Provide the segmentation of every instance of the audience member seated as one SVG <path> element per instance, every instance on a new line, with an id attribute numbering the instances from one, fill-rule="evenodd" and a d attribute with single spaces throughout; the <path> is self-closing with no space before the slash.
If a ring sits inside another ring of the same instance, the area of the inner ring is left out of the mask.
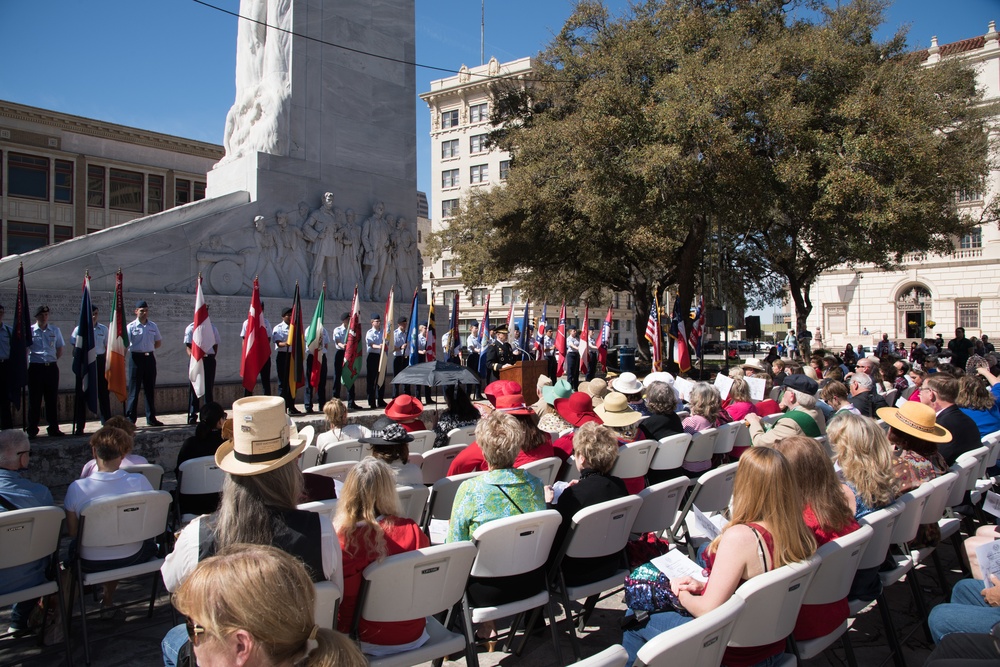
<path id="1" fill-rule="evenodd" d="M 964 579 L 956 583 L 952 590 L 950 602 L 937 605 L 931 611 L 928 617 L 928 622 L 933 640 L 938 644 L 945 636 L 955 633 L 966 633 L 989 634 L 994 626 L 1000 623 L 1000 579 L 991 574 L 992 586 L 987 588 L 983 580 L 975 579 Z"/>
<path id="2" fill-rule="evenodd" d="M 772 379 L 770 375 L 765 373 L 760 373 L 754 376 L 765 381 L 764 395 L 764 399 L 755 403 L 755 413 L 761 416 L 765 416 L 778 413 L 782 411 L 778 402 L 769 398 L 775 382 L 781 383 L 788 374 L 781 372 L 782 380 Z"/>
<path id="3" fill-rule="evenodd" d="M 399 424 L 408 432 L 427 430 L 426 426 L 420 417 L 423 412 L 423 405 L 418 397 L 402 394 L 390 400 L 384 411 L 385 416 Z"/>
<path id="4" fill-rule="evenodd" d="M 535 411 L 539 416 L 538 428 L 554 435 L 573 428 L 573 425 L 566 421 L 555 408 L 555 400 L 569 398 L 573 393 L 571 385 L 564 379 L 559 379 L 555 384 L 543 387 L 541 395 L 546 407 L 541 412 Z"/>
<path id="5" fill-rule="evenodd" d="M 974 373 L 967 374 L 959 382 L 959 389 L 955 403 L 960 408 L 962 412 L 974 421 L 981 437 L 1000 430 L 1000 380 L 990 372 L 986 366 L 977 366 Z"/>
<path id="6" fill-rule="evenodd" d="M 849 401 L 857 410 L 859 414 L 870 418 L 874 418 L 878 409 L 888 407 L 883 397 L 875 392 L 872 378 L 864 373 L 853 373 L 848 381 L 849 390 L 851 395 Z"/>
<path id="7" fill-rule="evenodd" d="M 339 399 L 335 398 L 328 401 L 323 408 L 324 413 L 328 426 L 328 430 L 318 435 L 315 443 L 320 449 L 332 443 L 358 439 L 366 433 L 360 425 L 347 423 L 348 413 L 348 407 Z"/>
<path id="8" fill-rule="evenodd" d="M 627 401 L 632 409 L 644 416 L 649 416 L 649 412 L 644 401 L 643 396 L 644 386 L 637 378 L 635 374 L 630 372 L 625 372 L 612 380 L 611 385 L 612 390 L 626 395 Z"/>
<path id="9" fill-rule="evenodd" d="M 132 453 L 134 446 L 134 437 L 136 429 L 135 425 L 125 417 L 120 415 L 116 415 L 108 419 L 105 425 L 111 427 L 118 428 L 123 431 L 128 435 L 129 443 L 121 464 L 122 467 L 134 466 L 148 464 L 148 460 L 141 456 Z M 80 475 L 80 479 L 88 477 L 97 470 L 97 465 L 96 458 L 93 458 L 85 464 Z"/>
<path id="10" fill-rule="evenodd" d="M 907 400 L 915 402 L 920 402 L 920 389 L 923 383 L 928 376 L 927 372 L 924 369 L 912 368 L 908 374 L 909 379 L 913 382 L 913 385 L 910 389 L 912 390 L 907 397 Z"/>
<path id="11" fill-rule="evenodd" d="M 766 431 L 759 416 L 754 414 L 746 415 L 751 440 L 754 446 L 763 446 L 770 445 L 786 437 L 797 435 L 804 435 L 816 438 L 826 433 L 826 424 L 822 413 L 817 409 L 815 396 L 819 388 L 816 381 L 804 375 L 794 374 L 785 378 L 779 406 L 786 412 Z"/>
<path id="12" fill-rule="evenodd" d="M 788 461 L 804 502 L 803 519 L 820 546 L 858 529 L 859 525 L 854 517 L 854 492 L 838 480 L 832 463 L 819 443 L 814 439 L 802 436 L 794 436 L 775 443 L 774 448 L 783 454 Z M 839 601 L 827 604 L 802 605 L 794 632 L 794 639 L 803 641 L 824 636 L 832 632 L 849 617 L 847 597 Z"/>
<path id="13" fill-rule="evenodd" d="M 789 464 L 781 453 L 767 447 L 753 447 L 741 457 L 735 479 L 731 521 L 705 551 L 709 579 L 705 584 L 687 576 L 671 581 L 671 587 L 689 616 L 673 611 L 652 613 L 645 623 L 625 631 L 622 642 L 629 655 L 629 666 L 635 661 L 638 650 L 656 636 L 715 609 L 730 599 L 741 583 L 778 567 L 810 558 L 816 550 L 816 540 L 803 520 L 801 495 Z M 765 646 L 727 648 L 722 661 L 724 665 L 755 665 L 766 662 L 785 651 L 785 640 Z"/>
<path id="14" fill-rule="evenodd" d="M 179 633 L 189 639 L 193 653 L 189 664 L 210 665 L 239 665 L 243 667 L 270 667 L 274 665 L 294 665 L 304 667 L 366 667 L 368 663 L 355 643 L 346 636 L 332 629 L 319 627 L 314 620 L 315 594 L 310 575 L 299 560 L 279 549 L 267 545 L 239 544 L 224 549 L 216 556 L 206 558 L 178 589 L 173 602 L 186 621 Z"/>
<path id="15" fill-rule="evenodd" d="M 832 381 L 826 383 L 820 390 L 819 397 L 831 407 L 834 411 L 834 416 L 842 413 L 861 414 L 856 406 L 850 402 L 847 386 L 841 382 Z"/>
<path id="16" fill-rule="evenodd" d="M 480 419 L 480 414 L 473 404 L 467 393 L 458 385 L 449 385 L 444 388 L 444 395 L 447 409 L 440 413 L 433 430 L 435 434 L 434 447 L 439 448 L 449 444 L 448 433 L 453 429 L 466 427 L 474 425 Z"/>
<path id="17" fill-rule="evenodd" d="M 874 420 L 851 414 L 840 414 L 831 422 L 828 433 L 831 446 L 835 454 L 841 478 L 854 495 L 853 505 L 855 518 L 860 518 L 870 513 L 888 506 L 893 502 L 898 494 L 898 485 L 893 471 L 894 462 L 892 446 L 883 430 Z"/>
<path id="18" fill-rule="evenodd" d="M 751 413 L 758 414 L 751 398 L 749 386 L 745 380 L 741 378 L 737 378 L 733 382 L 727 401 L 724 408 L 732 421 L 742 421 L 746 415 Z M 758 377 L 756 373 L 753 377 Z"/>
<path id="19" fill-rule="evenodd" d="M 524 436 L 520 450 L 514 463 L 514 467 L 521 467 L 530 462 L 556 456 L 556 452 L 553 448 L 550 434 L 539 429 L 535 423 L 535 412 L 525 404 L 521 394 L 513 394 L 496 397 L 496 410 L 513 416 L 524 430 Z M 449 476 L 471 472 L 484 471 L 489 469 L 483 451 L 478 442 L 473 442 L 456 456 L 448 470 Z"/>
<path id="20" fill-rule="evenodd" d="M 483 452 L 488 468 L 488 472 L 465 481 L 458 487 L 449 524 L 447 542 L 470 540 L 475 530 L 489 521 L 545 509 L 544 487 L 541 480 L 523 470 L 513 467 L 525 437 L 525 430 L 514 416 L 498 410 L 477 422 L 476 440 Z M 466 590 L 470 603 L 475 606 L 489 606 L 503 604 L 522 598 L 527 594 L 545 589 L 544 566 L 535 571 L 519 575 L 481 579 L 471 576 Z M 477 636 L 484 639 L 495 637 L 495 628 L 492 622 L 483 624 L 477 631 Z"/>
<path id="21" fill-rule="evenodd" d="M 588 384 L 588 391 L 586 392 L 592 396 L 592 401 L 595 407 L 601 404 L 607 394 L 611 391 L 606 380 L 602 378 L 592 378 Z M 645 382 L 644 380 L 644 386 L 648 386 Z M 664 374 L 668 376 L 670 374 Z"/>
<path id="22" fill-rule="evenodd" d="M 347 476 L 338 502 L 335 526 L 343 555 L 344 588 L 338 614 L 337 629 L 345 633 L 350 632 L 365 567 L 390 556 L 430 546 L 429 539 L 414 521 L 403 517 L 396 489 L 396 476 L 393 470 L 383 462 L 373 458 L 364 458 Z M 392 622 L 361 621 L 358 637 L 363 651 L 371 655 L 385 655 L 417 648 L 429 639 L 425 629 L 425 620 L 421 618 L 412 621 Z"/>
<path id="23" fill-rule="evenodd" d="M 47 487 L 24 478 L 21 473 L 29 468 L 30 444 L 27 434 L 21 430 L 8 429 L 0 432 L 0 512 L 50 506 L 54 505 L 52 494 Z M 49 559 L 45 557 L 27 564 L 0 570 L 0 595 L 10 593 L 40 585 L 47 580 L 46 571 Z M 10 619 L 9 631 L 18 637 L 29 633 L 28 618 L 38 600 L 29 600 L 13 604 Z"/>
<path id="24" fill-rule="evenodd" d="M 90 444 L 97 463 L 97 470 L 88 477 L 74 481 L 67 490 L 64 503 L 67 514 L 67 534 L 75 540 L 78 536 L 80 509 L 91 500 L 135 492 L 153 490 L 148 480 L 141 474 L 129 473 L 120 469 L 125 453 L 131 449 L 132 440 L 125 431 L 114 427 L 104 426 L 90 437 Z M 71 546 L 70 557 L 79 557 L 83 572 L 99 572 L 126 567 L 148 561 L 156 555 L 156 543 L 151 539 L 143 542 L 107 547 L 81 547 L 77 552 L 75 544 Z M 104 583 L 101 617 L 107 619 L 124 619 L 123 611 L 113 609 L 113 597 L 118 581 Z"/>
<path id="25" fill-rule="evenodd" d="M 649 439 L 658 440 L 684 432 L 680 417 L 676 414 L 676 394 L 672 386 L 664 382 L 657 381 L 650 384 L 646 391 L 646 404 L 651 416 L 639 423 L 636 437 L 640 439 Z M 650 484 L 655 484 L 684 474 L 682 467 L 672 470 L 648 470 L 647 477 Z"/>
<path id="26" fill-rule="evenodd" d="M 936 373 L 924 381 L 920 389 L 920 402 L 933 408 L 937 415 L 936 422 L 951 433 L 950 442 L 943 442 L 938 449 L 949 467 L 953 465 L 960 454 L 981 447 L 981 436 L 975 421 L 961 410 L 955 403 L 958 394 L 959 384 L 957 379 L 942 373 Z"/>
<path id="27" fill-rule="evenodd" d="M 716 387 L 706 382 L 697 382 L 690 393 L 689 406 L 690 415 L 682 420 L 684 431 L 693 435 L 710 428 L 714 428 L 724 423 L 721 414 L 721 395 Z M 690 478 L 696 478 L 703 472 L 711 468 L 713 460 L 709 459 L 701 461 L 685 461 L 682 466 Z"/>
<path id="28" fill-rule="evenodd" d="M 583 425 L 574 435 L 574 448 L 573 461 L 580 474 L 580 479 L 565 487 L 557 498 L 551 486 L 545 487 L 545 497 L 547 502 L 561 514 L 562 520 L 552 547 L 553 556 L 558 552 L 566 538 L 574 516 L 577 511 L 596 504 L 624 497 L 629 494 L 624 481 L 610 474 L 617 460 L 619 445 L 614 433 L 606 427 L 591 422 Z M 605 557 L 589 558 L 563 558 L 561 569 L 567 585 L 575 586 L 593 582 L 612 576 L 621 563 L 621 553 Z"/>
<path id="29" fill-rule="evenodd" d="M 179 475 L 181 464 L 191 459 L 209 456 L 213 456 L 224 440 L 222 432 L 227 416 L 225 411 L 218 403 L 208 402 L 201 409 L 194 435 L 185 440 L 178 454 L 175 474 Z M 197 494 L 182 494 L 178 492 L 178 498 L 181 513 L 199 515 L 214 512 L 218 505 L 219 493 Z"/>
<path id="30" fill-rule="evenodd" d="M 293 555 L 304 563 L 313 581 L 331 580 L 343 591 L 343 575 L 341 551 L 329 518 L 321 514 L 297 509 L 302 493 L 304 479 L 296 461 L 306 445 L 303 439 L 292 436 L 283 398 L 274 396 L 255 396 L 238 399 L 233 406 L 234 422 L 241 426 L 216 452 L 216 464 L 227 473 L 218 510 L 210 515 L 197 518 L 182 530 L 161 571 L 167 590 L 175 591 L 201 561 L 230 545 L 241 543 L 273 545 Z M 162 643 L 165 667 L 175 666 L 178 654 L 188 639 L 183 626 L 177 626 L 168 632 Z"/>
<path id="31" fill-rule="evenodd" d="M 590 396 L 582 392 L 574 392 L 568 398 L 555 399 L 554 406 L 559 414 L 574 430 L 588 422 L 602 423 L 600 418 L 596 413 Z M 555 455 L 561 458 L 565 463 L 572 457 L 573 433 L 571 432 L 560 437 L 553 442 Z"/>
<path id="32" fill-rule="evenodd" d="M 637 426 L 644 418 L 641 414 L 631 408 L 625 396 L 617 392 L 610 392 L 606 397 L 603 403 L 595 408 L 595 411 L 603 423 L 615 436 L 620 447 L 635 440 Z M 623 479 L 629 493 L 638 494 L 645 486 L 645 480 L 644 476 Z M 574 452 L 576 444 L 576 434 L 574 434 Z"/>
<path id="33" fill-rule="evenodd" d="M 396 476 L 396 485 L 419 485 L 423 484 L 422 472 L 419 466 L 409 462 L 409 452 L 408 443 L 414 439 L 405 429 L 403 425 L 384 417 L 376 421 L 372 428 L 372 432 L 370 436 L 360 438 L 359 442 L 370 445 L 371 449 L 371 456 L 384 462 L 392 469 Z"/>

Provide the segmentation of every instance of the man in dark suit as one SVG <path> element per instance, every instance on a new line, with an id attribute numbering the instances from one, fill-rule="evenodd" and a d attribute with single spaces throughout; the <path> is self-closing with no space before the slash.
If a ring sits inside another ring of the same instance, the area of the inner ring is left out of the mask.
<path id="1" fill-rule="evenodd" d="M 921 402 L 934 408 L 937 413 L 936 422 L 948 430 L 952 435 L 952 441 L 939 445 L 939 450 L 949 466 L 955 463 L 958 456 L 981 446 L 981 437 L 976 423 L 953 404 L 957 397 L 959 384 L 957 379 L 942 373 L 927 376 L 920 389 L 920 398 Z"/>
<path id="2" fill-rule="evenodd" d="M 850 396 L 849 401 L 862 415 L 870 418 L 877 419 L 877 410 L 888 406 L 884 398 L 875 392 L 872 378 L 864 372 L 854 372 L 848 381 Z"/>

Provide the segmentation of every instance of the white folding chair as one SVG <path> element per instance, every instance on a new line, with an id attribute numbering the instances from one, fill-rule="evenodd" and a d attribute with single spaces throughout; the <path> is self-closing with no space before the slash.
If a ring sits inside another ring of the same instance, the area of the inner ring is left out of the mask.
<path id="1" fill-rule="evenodd" d="M 447 476 L 452 462 L 468 445 L 450 445 L 445 447 L 432 449 L 425 453 L 421 467 L 424 484 L 430 485 Z"/>
<path id="2" fill-rule="evenodd" d="M 692 440 L 691 434 L 683 433 L 661 438 L 649 466 L 649 470 L 674 470 L 682 466 L 688 449 Z"/>
<path id="3" fill-rule="evenodd" d="M 548 457 L 527 463 L 519 467 L 523 470 L 542 480 L 543 484 L 547 486 L 551 485 L 555 482 L 562 463 L 561 459 L 557 457 Z"/>
<path id="4" fill-rule="evenodd" d="M 696 506 L 701 511 L 707 514 L 723 512 L 728 509 L 732 496 L 738 463 L 730 463 L 704 473 L 699 477 L 687 499 L 676 522 L 670 530 L 670 540 L 676 542 L 682 529 L 687 533 L 686 522 L 692 507 Z M 688 539 L 687 550 L 691 558 L 695 555 L 694 544 Z"/>
<path id="5" fill-rule="evenodd" d="M 315 429 L 312 425 L 308 425 L 296 430 L 299 437 L 304 440 L 307 447 L 311 446 L 315 437 Z"/>
<path id="6" fill-rule="evenodd" d="M 472 542 L 477 546 L 478 552 L 470 575 L 485 579 L 530 573 L 544 566 L 548 558 L 561 521 L 561 515 L 555 509 L 521 514 L 492 521 L 477 527 L 472 536 Z M 547 613 L 554 646 L 559 665 L 562 661 L 553 605 L 544 577 L 540 577 L 538 590 L 530 592 L 522 599 L 496 606 L 474 607 L 466 594 L 463 598 L 463 616 L 467 642 L 474 647 L 476 643 L 475 624 L 511 617 L 515 617 L 506 638 L 506 645 L 510 646 L 526 613 L 544 607 Z M 470 653 L 469 665 L 476 667 L 478 663 L 475 650 Z M 529 623 L 517 653 L 520 654 L 528 635 Z"/>
<path id="7" fill-rule="evenodd" d="M 462 599 L 477 550 L 473 543 L 465 541 L 420 549 L 387 557 L 368 566 L 364 571 L 352 625 L 352 637 L 356 639 L 361 619 L 378 622 L 400 622 L 426 617 L 426 631 L 431 638 L 419 648 L 381 657 L 367 656 L 372 667 L 409 667 L 462 651 L 466 651 L 467 661 L 474 648 L 468 645 L 465 635 L 449 631 L 433 618 L 434 614 L 449 611 Z"/>
<path id="8" fill-rule="evenodd" d="M 737 588 L 735 595 L 747 604 L 736 620 L 728 646 L 735 647 L 755 647 L 786 640 L 792 633 L 808 587 L 820 564 L 820 558 L 814 555 L 807 560 L 788 564 L 749 579 Z M 796 660 L 794 654 L 784 654 L 778 664 L 794 667 Z"/>
<path id="9" fill-rule="evenodd" d="M 396 488 L 402 510 L 402 517 L 408 518 L 419 524 L 423 515 L 430 493 L 430 489 L 424 485 L 416 486 L 397 485 Z"/>
<path id="10" fill-rule="evenodd" d="M 770 400 L 777 401 L 781 393 L 782 387 L 776 386 L 771 389 L 768 396 Z"/>
<path id="11" fill-rule="evenodd" d="M 625 479 L 644 477 L 649 469 L 650 463 L 658 448 L 659 443 L 655 440 L 638 440 L 619 447 L 617 460 L 610 474 L 613 476 Z"/>
<path id="12" fill-rule="evenodd" d="M 225 472 L 217 466 L 214 456 L 205 456 L 187 460 L 180 465 L 178 471 L 178 502 L 176 515 L 182 524 L 186 524 L 196 517 L 192 514 L 180 515 L 180 496 L 187 495 L 220 494 L 226 477 Z"/>
<path id="13" fill-rule="evenodd" d="M 299 504 L 296 509 L 307 511 L 311 511 L 328 517 L 332 524 L 336 513 L 337 503 L 337 499 L 327 499 L 329 500 L 313 501 Z"/>
<path id="14" fill-rule="evenodd" d="M 0 512 L 0 570 L 25 565 L 48 557 L 52 579 L 28 588 L 0 595 L 0 607 L 43 597 L 44 611 L 48 612 L 49 596 L 55 594 L 61 618 L 67 664 L 72 665 L 69 625 L 69 617 L 60 588 L 60 581 L 58 567 L 60 533 L 65 514 L 64 510 L 57 507 L 48 506 Z M 43 623 L 49 616 L 45 612 Z M 43 625 L 42 636 L 46 632 Z"/>
<path id="15" fill-rule="evenodd" d="M 673 667 L 679 665 L 688 665 L 700 667 L 718 667 L 721 663 L 726 648 L 731 638 L 734 626 L 746 605 L 743 599 L 734 595 L 719 607 L 703 615 L 659 635 L 643 645 L 638 652 L 634 667 Z"/>
<path id="16" fill-rule="evenodd" d="M 633 525 L 632 531 L 639 534 L 652 533 L 659 535 L 671 528 L 676 520 L 678 511 L 683 500 L 683 493 L 692 482 L 686 477 L 679 477 L 644 488 L 638 495 L 643 501 Z"/>
<path id="17" fill-rule="evenodd" d="M 448 445 L 470 444 L 475 441 L 475 433 L 476 425 L 474 424 L 469 426 L 461 427 L 450 430 L 447 435 L 448 437 Z"/>
<path id="18" fill-rule="evenodd" d="M 628 658 L 627 652 L 621 644 L 615 644 L 601 651 L 601 652 L 573 663 L 573 667 L 623 667 L 627 664 Z"/>
<path id="19" fill-rule="evenodd" d="M 445 527 L 450 519 L 455 497 L 459 487 L 464 481 L 484 473 L 479 471 L 441 478 L 431 486 L 425 514 L 421 524 L 433 544 L 440 543 L 444 540 L 435 541 L 437 531 L 434 528 L 433 522 L 444 522 Z"/>
<path id="20" fill-rule="evenodd" d="M 941 476 L 927 482 L 923 485 L 929 486 L 932 490 L 925 504 L 919 524 L 938 524 L 943 518 L 946 507 L 952 491 L 959 479 L 959 475 L 953 472 L 949 472 Z M 922 563 L 928 556 L 932 558 L 941 588 L 946 598 L 950 598 L 950 590 L 936 545 L 912 549 L 910 555 L 914 567 Z"/>
<path id="21" fill-rule="evenodd" d="M 828 436 L 824 434 L 815 438 L 816 441 L 819 442 L 825 452 L 829 458 L 833 459 L 835 458 L 835 454 L 832 449 Z"/>
<path id="22" fill-rule="evenodd" d="M 724 424 L 718 427 L 715 445 L 713 451 L 713 455 L 722 455 L 729 454 L 733 449 L 741 429 L 749 431 L 741 420 Z"/>
<path id="23" fill-rule="evenodd" d="M 319 465 L 322 454 L 321 450 L 315 446 L 309 445 L 304 448 L 299 458 L 298 462 L 300 470 L 302 470 Z"/>
<path id="24" fill-rule="evenodd" d="M 855 575 L 864 553 L 875 531 L 869 525 L 863 525 L 853 532 L 831 541 L 819 548 L 816 553 L 822 561 L 806 592 L 803 604 L 808 605 L 830 604 L 847 598 Z M 841 637 L 849 665 L 856 667 L 856 661 L 848 636 L 848 622 L 846 618 L 836 629 L 824 636 L 802 641 L 792 640 L 792 647 L 798 659 L 810 659 L 818 655 L 835 642 Z"/>
<path id="25" fill-rule="evenodd" d="M 359 462 L 364 456 L 364 445 L 355 439 L 350 440 L 336 441 L 325 445 L 322 449 L 320 460 L 323 464 L 352 461 Z"/>
<path id="26" fill-rule="evenodd" d="M 147 479 L 154 490 L 159 490 L 162 485 L 162 481 L 164 470 L 161 465 L 150 463 L 131 466 L 122 466 L 123 470 L 130 473 L 143 475 Z"/>
<path id="27" fill-rule="evenodd" d="M 88 502 L 80 508 L 78 544 L 81 549 L 92 547 L 109 547 L 139 543 L 162 536 L 165 532 L 172 499 L 170 493 L 163 491 L 144 491 L 97 498 Z M 85 587 L 154 573 L 149 602 L 148 616 L 152 617 L 160 577 L 158 573 L 163 563 L 164 558 L 154 558 L 146 562 L 106 571 L 86 573 L 82 571 L 81 561 L 78 557 L 74 563 L 73 574 L 79 585 L 81 619 L 85 649 L 85 663 L 90 665 L 90 653 L 84 594 Z"/>
<path id="28" fill-rule="evenodd" d="M 332 581 L 320 581 L 313 584 L 316 596 L 314 607 L 314 622 L 321 628 L 336 629 L 336 619 L 340 601 L 342 597 L 342 592 Z"/>
<path id="29" fill-rule="evenodd" d="M 345 481 L 348 474 L 353 468 L 357 466 L 358 461 L 340 461 L 342 462 L 329 463 L 316 466 L 307 469 L 302 472 L 306 473 L 317 474 L 332 478 L 342 483 Z"/>
<path id="30" fill-rule="evenodd" d="M 692 441 L 686 453 L 684 461 L 689 462 L 706 461 L 711 459 L 715 449 L 715 445 L 718 435 L 718 429 L 714 428 L 709 428 L 692 435 Z"/>
<path id="31" fill-rule="evenodd" d="M 952 508 L 959 506 L 963 501 L 970 478 L 977 467 L 977 461 L 973 458 L 958 460 L 949 470 L 958 476 L 946 502 L 947 515 L 938 521 L 942 541 L 950 539 L 962 571 L 968 576 L 972 575 L 964 561 L 964 551 L 960 531 L 962 521 L 961 516 L 956 514 Z"/>
<path id="32" fill-rule="evenodd" d="M 770 415 L 762 416 L 760 422 L 766 426 L 770 426 L 777 422 L 784 414 L 783 412 L 778 412 Z"/>
<path id="33" fill-rule="evenodd" d="M 570 605 L 571 600 L 587 599 L 583 611 L 578 618 L 584 624 L 593 609 L 601 593 L 618 587 L 622 585 L 629 570 L 620 569 L 613 576 L 592 583 L 574 586 L 567 586 L 561 570 L 562 561 L 565 557 L 578 558 L 592 558 L 605 557 L 623 551 L 629 539 L 633 524 L 643 501 L 639 496 L 630 495 L 622 498 L 596 504 L 578 511 L 573 517 L 567 536 L 558 550 L 549 573 L 549 581 L 554 593 L 558 594 L 570 626 L 570 635 L 575 658 L 580 659 L 581 655 L 575 624 Z"/>
<path id="34" fill-rule="evenodd" d="M 422 454 L 433 449 L 436 434 L 430 430 L 421 430 L 408 433 L 414 439 L 408 443 L 408 449 L 410 453 L 415 453 Z"/>
<path id="35" fill-rule="evenodd" d="M 981 447 L 962 453 L 957 457 L 956 462 L 971 458 L 975 460 L 977 465 L 967 482 L 966 490 L 969 492 L 972 505 L 977 505 L 984 495 L 987 490 L 992 487 L 992 481 L 984 481 L 983 478 L 985 476 L 988 465 L 987 459 L 990 452 L 990 446 L 981 446 Z"/>

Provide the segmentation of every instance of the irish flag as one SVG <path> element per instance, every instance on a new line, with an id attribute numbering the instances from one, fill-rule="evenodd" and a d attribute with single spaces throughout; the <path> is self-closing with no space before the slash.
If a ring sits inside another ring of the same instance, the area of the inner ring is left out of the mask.
<path id="1" fill-rule="evenodd" d="M 322 362 L 321 353 L 322 341 L 324 332 L 325 296 L 326 285 L 324 284 L 315 309 L 311 324 L 306 331 L 305 339 L 307 355 L 313 357 L 312 371 L 308 380 L 310 387 L 318 388 L 320 381 Z"/>
<path id="2" fill-rule="evenodd" d="M 108 383 L 109 391 L 115 394 L 119 401 L 125 402 L 127 397 L 126 364 L 126 351 L 129 345 L 123 302 L 123 277 L 120 269 L 116 275 L 116 286 L 114 299 L 111 311 L 111 318 L 108 335 L 105 375 Z"/>

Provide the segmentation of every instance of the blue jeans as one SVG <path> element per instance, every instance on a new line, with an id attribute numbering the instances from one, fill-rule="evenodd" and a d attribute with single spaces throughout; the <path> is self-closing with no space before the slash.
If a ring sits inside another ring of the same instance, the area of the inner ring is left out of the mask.
<path id="1" fill-rule="evenodd" d="M 969 633 L 988 634 L 994 625 L 1000 622 L 1000 607 L 990 607 L 981 595 L 986 585 L 980 580 L 966 579 L 958 582 L 953 589 L 950 603 L 939 604 L 931 610 L 928 621 L 934 642 L 938 644 L 944 636 L 953 633 Z"/>
<path id="2" fill-rule="evenodd" d="M 175 667 L 177 663 L 180 650 L 189 640 L 186 627 L 183 623 L 168 631 L 161 643 L 163 662 L 165 667 Z"/>
<path id="3" fill-rule="evenodd" d="M 628 653 L 628 661 L 625 667 L 632 667 L 637 657 L 637 652 L 646 643 L 662 633 L 694 620 L 690 617 L 684 616 L 676 612 L 671 611 L 651 614 L 647 623 L 643 627 L 626 630 L 623 634 L 622 644 Z M 633 616 L 632 611 L 628 610 L 627 616 Z"/>

